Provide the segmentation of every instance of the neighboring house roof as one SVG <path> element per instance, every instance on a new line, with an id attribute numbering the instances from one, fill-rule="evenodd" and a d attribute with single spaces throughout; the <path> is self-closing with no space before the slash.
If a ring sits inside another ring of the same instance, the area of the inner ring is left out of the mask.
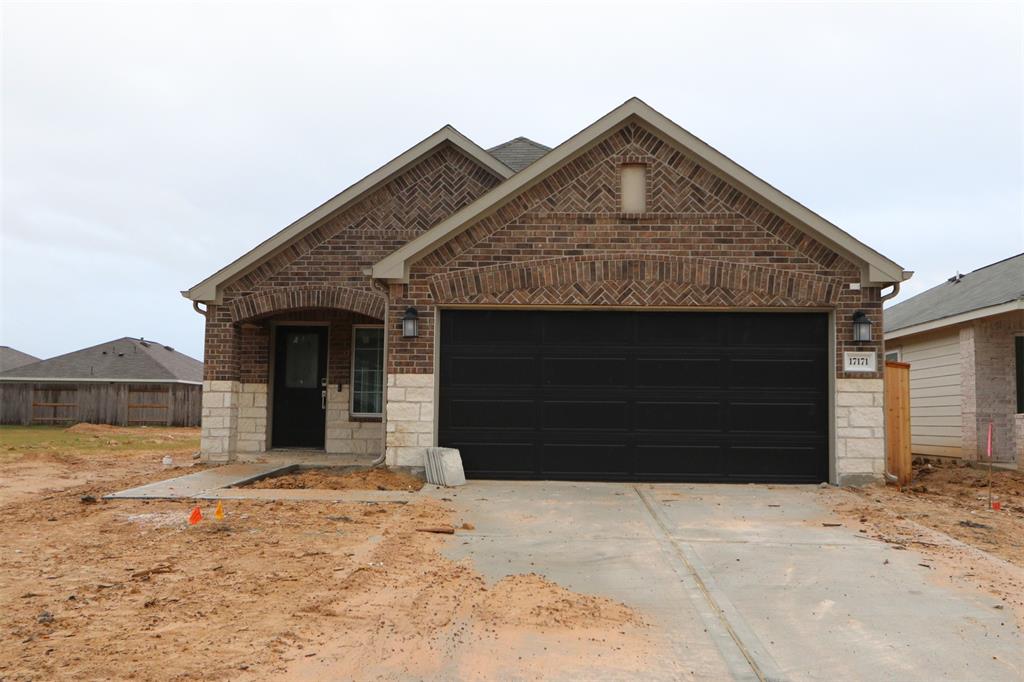
<path id="1" fill-rule="evenodd" d="M 185 383 L 202 384 L 203 363 L 155 341 L 125 337 L 119 339 L 44 360 L 0 373 L 0 381 L 110 381 L 152 383 Z"/>
<path id="2" fill-rule="evenodd" d="M 498 159 L 489 154 L 450 125 L 442 128 L 405 152 L 255 247 L 239 258 L 188 290 L 181 292 L 183 296 L 194 301 L 219 301 L 218 287 L 274 255 L 289 244 L 317 226 L 324 219 L 385 184 L 443 144 L 451 144 L 501 178 L 506 179 L 513 175 L 513 171 Z"/>
<path id="3" fill-rule="evenodd" d="M 487 193 L 374 265 L 372 272 L 375 278 L 396 281 L 407 281 L 410 265 L 485 217 L 577 156 L 584 153 L 613 130 L 631 120 L 639 120 L 682 147 L 736 186 L 826 245 L 862 267 L 862 283 L 874 286 L 897 284 L 909 278 L 911 273 L 749 172 L 685 130 L 637 98 L 632 98 Z"/>
<path id="4" fill-rule="evenodd" d="M 17 350 L 8 346 L 0 346 L 0 372 L 24 366 L 38 361 L 41 359 L 31 355 Z"/>
<path id="5" fill-rule="evenodd" d="M 958 275 L 907 300 L 887 308 L 884 313 L 884 326 L 886 338 L 893 338 L 1018 309 L 1024 309 L 1024 254 L 1019 254 L 963 275 Z"/>
<path id="6" fill-rule="evenodd" d="M 525 137 L 518 137 L 491 148 L 486 151 L 513 170 L 517 172 L 525 168 L 545 155 L 551 148 L 540 144 Z"/>

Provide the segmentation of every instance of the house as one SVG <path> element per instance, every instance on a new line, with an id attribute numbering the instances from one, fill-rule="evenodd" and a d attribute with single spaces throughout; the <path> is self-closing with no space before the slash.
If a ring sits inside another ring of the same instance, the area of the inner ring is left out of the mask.
<path id="1" fill-rule="evenodd" d="M 986 459 L 989 423 L 993 428 L 992 461 L 1024 465 L 1024 253 L 962 275 L 958 274 L 943 283 L 889 308 L 885 314 L 886 358 L 910 363 L 912 453 L 922 455 L 962 458 L 968 460 Z"/>
<path id="2" fill-rule="evenodd" d="M 155 341 L 138 338 L 126 337 L 0 372 L 0 424 L 53 424 L 81 422 L 120 425 L 138 425 L 199 426 L 201 412 L 203 363 Z"/>
<path id="3" fill-rule="evenodd" d="M 41 359 L 31 355 L 17 350 L 8 346 L 0 346 L 0 372 L 9 370 L 39 361 Z"/>
<path id="4" fill-rule="evenodd" d="M 206 317 L 202 455 L 210 462 L 260 456 L 280 448 L 385 458 L 393 466 L 422 466 L 426 446 L 459 447 L 469 476 L 499 478 L 698 481 L 860 482 L 882 478 L 884 464 L 881 305 L 912 274 L 744 169 L 638 99 L 631 99 L 552 149 L 520 137 L 487 151 L 447 125 L 182 294 Z"/>

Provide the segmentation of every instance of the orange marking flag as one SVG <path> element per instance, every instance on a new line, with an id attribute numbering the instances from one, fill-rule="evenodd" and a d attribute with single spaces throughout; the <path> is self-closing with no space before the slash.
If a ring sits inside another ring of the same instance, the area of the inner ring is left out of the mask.
<path id="1" fill-rule="evenodd" d="M 219 521 L 224 518 L 224 512 L 222 504 L 222 501 L 218 500 L 214 515 L 215 519 Z"/>
<path id="2" fill-rule="evenodd" d="M 202 519 L 202 513 L 198 504 L 192 511 L 188 519 L 189 525 L 195 525 L 199 523 Z"/>

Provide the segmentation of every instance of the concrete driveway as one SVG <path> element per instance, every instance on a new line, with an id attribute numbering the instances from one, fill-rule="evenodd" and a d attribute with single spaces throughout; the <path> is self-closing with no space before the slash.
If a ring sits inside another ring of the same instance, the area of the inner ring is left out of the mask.
<path id="1" fill-rule="evenodd" d="M 1024 639 L 1008 612 L 994 608 L 999 600 L 982 593 L 960 592 L 935 580 L 919 555 L 859 536 L 855 528 L 822 526 L 831 519 L 811 487 L 475 481 L 463 488 L 434 493 L 452 499 L 465 519 L 473 521 L 476 531 L 459 535 L 447 550 L 454 559 L 469 557 L 480 572 L 495 580 L 509 574 L 536 572 L 575 591 L 614 598 L 640 611 L 652 623 L 651 634 L 665 654 L 634 672 L 635 679 L 912 680 L 1024 680 Z"/>

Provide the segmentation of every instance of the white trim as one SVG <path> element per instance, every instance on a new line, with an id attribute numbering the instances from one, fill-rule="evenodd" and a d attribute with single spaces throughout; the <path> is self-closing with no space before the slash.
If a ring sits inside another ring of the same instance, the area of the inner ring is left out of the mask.
<path id="1" fill-rule="evenodd" d="M 971 311 L 934 320 L 890 331 L 884 333 L 884 339 L 889 340 L 950 326 L 973 320 L 1019 310 L 1024 310 L 1024 300 L 1017 300 L 1001 304 L 982 308 Z"/>
<path id="2" fill-rule="evenodd" d="M 355 337 L 357 329 L 363 328 L 382 329 L 382 341 L 386 343 L 387 332 L 383 324 L 352 324 L 349 375 L 349 417 L 366 418 L 383 418 L 387 390 L 387 356 L 382 342 L 381 389 L 381 412 L 375 413 L 354 412 L 355 380 L 355 358 L 356 344 Z"/>
<path id="3" fill-rule="evenodd" d="M 894 361 L 897 362 L 902 362 L 902 349 L 900 348 L 889 350 L 885 350 L 883 354 L 883 361 L 886 362 Z M 896 356 L 893 360 L 888 357 L 891 354 L 895 354 Z"/>
<path id="4" fill-rule="evenodd" d="M 269 258 L 312 229 L 322 221 L 367 193 L 381 186 L 444 143 L 451 144 L 504 180 L 512 176 L 513 171 L 455 129 L 447 124 L 441 129 L 323 204 L 275 234 L 223 268 L 186 291 L 181 292 L 184 297 L 199 302 L 221 303 L 221 286 Z"/>
<path id="5" fill-rule="evenodd" d="M 764 202 L 796 226 L 862 266 L 862 280 L 865 285 L 885 286 L 909 279 L 911 273 L 749 172 L 650 107 L 639 99 L 632 98 L 548 153 L 519 173 L 375 264 L 372 271 L 375 278 L 396 281 L 407 281 L 411 264 L 497 210 L 505 203 L 543 179 L 565 163 L 584 153 L 611 131 L 633 119 L 639 120 L 663 134 L 688 152 L 721 173 L 741 190 Z"/>
<path id="6" fill-rule="evenodd" d="M 165 379 L 135 379 L 113 378 L 100 378 L 44 377 L 28 377 L 4 376 L 0 378 L 0 383 L 9 382 L 61 383 L 127 383 L 150 384 L 174 384 L 197 385 L 202 386 L 203 381 L 196 381 Z"/>

